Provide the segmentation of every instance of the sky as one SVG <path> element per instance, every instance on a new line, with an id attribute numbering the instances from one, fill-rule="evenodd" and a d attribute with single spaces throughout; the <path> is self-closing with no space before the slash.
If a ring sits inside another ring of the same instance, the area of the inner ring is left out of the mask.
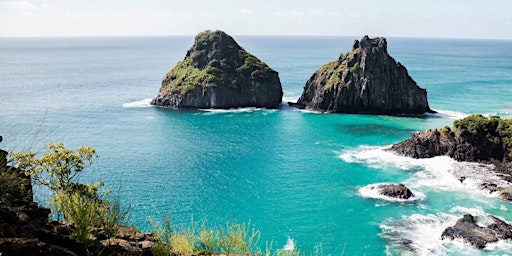
<path id="1" fill-rule="evenodd" d="M 337 0 L 317 0 L 311 1 L 289 0 L 91 0 L 0 0 L 0 37 L 93 36 L 130 36 L 171 35 L 193 35 L 208 29 L 219 29 L 234 35 L 335 35 L 359 37 L 363 35 L 397 37 L 475 38 L 490 39 L 512 39 L 512 0 Z"/>

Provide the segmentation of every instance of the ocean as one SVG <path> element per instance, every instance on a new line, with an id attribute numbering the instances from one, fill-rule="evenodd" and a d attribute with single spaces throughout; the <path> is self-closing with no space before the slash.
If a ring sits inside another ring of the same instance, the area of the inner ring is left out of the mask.
<path id="1" fill-rule="evenodd" d="M 446 157 L 416 160 L 395 155 L 385 150 L 389 145 L 408 138 L 415 132 L 451 125 L 454 120 L 475 113 L 512 118 L 512 41 L 404 38 L 388 38 L 388 50 L 391 56 L 404 65 L 418 85 L 427 89 L 430 106 L 439 113 L 418 117 L 334 114 L 322 114 L 298 110 L 287 106 L 286 102 L 298 99 L 306 82 L 318 67 L 351 50 L 354 37 L 234 36 L 240 45 L 279 72 L 284 92 L 283 106 L 276 110 L 255 109 L 209 110 L 171 110 L 152 107 L 148 103 L 159 91 L 162 77 L 183 57 L 193 42 L 193 36 L 174 37 L 0 38 L 0 134 L 3 138 L 0 148 L 12 151 L 42 151 L 48 143 L 62 141 L 66 147 L 90 146 L 95 148 L 100 157 L 80 177 L 81 181 L 90 183 L 103 179 L 107 187 L 116 190 L 124 206 L 131 206 L 131 223 L 144 231 L 152 231 L 148 219 L 160 220 L 169 213 L 176 225 L 189 224 L 191 218 L 221 225 L 226 222 L 249 222 L 261 231 L 261 248 L 265 250 L 265 241 L 272 241 L 276 250 L 292 243 L 305 254 L 347 255 L 508 255 L 512 250 L 512 241 L 498 242 L 478 251 L 460 242 L 440 239 L 442 231 L 467 212 L 478 216 L 481 223 L 488 223 L 488 213 L 512 222 L 512 205 L 476 188 L 478 180 L 496 182 L 497 176 L 485 174 L 490 165 L 456 162 Z M 419 197 L 413 201 L 389 201 L 374 194 L 370 186 L 379 183 L 404 183 Z M 48 202 L 48 192 L 36 187 L 35 198 L 43 204 Z M 464 185 L 457 179 L 466 176 Z"/>

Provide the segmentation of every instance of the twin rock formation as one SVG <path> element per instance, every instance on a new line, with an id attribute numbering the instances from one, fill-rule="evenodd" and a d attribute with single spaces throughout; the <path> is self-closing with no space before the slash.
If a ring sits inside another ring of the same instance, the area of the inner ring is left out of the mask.
<path id="1" fill-rule="evenodd" d="M 238 45 L 233 38 L 221 31 L 206 31 L 196 35 L 194 43 L 183 60 L 167 73 L 163 80 L 159 94 L 151 101 L 152 105 L 169 108 L 186 108 L 191 109 L 218 108 L 222 109 L 244 107 L 280 108 L 283 92 L 277 72 Z M 420 114 L 431 111 L 428 105 L 426 90 L 418 87 L 401 64 L 396 62 L 387 52 L 387 44 L 384 37 L 372 39 L 365 35 L 360 41 L 356 40 L 352 51 L 334 61 L 320 67 L 307 82 L 302 95 L 297 103 L 289 103 L 293 106 L 315 111 L 338 113 L 400 114 Z"/>
<path id="2" fill-rule="evenodd" d="M 162 86 L 158 95 L 151 101 L 152 105 L 170 108 L 201 109 L 208 108 L 225 109 L 243 107 L 278 108 L 281 104 L 283 92 L 277 72 L 238 45 L 232 37 L 221 31 L 206 31 L 196 35 L 194 44 L 188 51 L 184 59 L 166 74 L 162 82 Z"/>

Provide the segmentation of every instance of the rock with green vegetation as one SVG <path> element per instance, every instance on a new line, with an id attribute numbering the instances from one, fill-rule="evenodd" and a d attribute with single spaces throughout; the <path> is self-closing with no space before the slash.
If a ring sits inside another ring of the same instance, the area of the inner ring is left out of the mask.
<path id="1" fill-rule="evenodd" d="M 316 111 L 336 113 L 359 113 L 392 115 L 397 114 L 422 114 L 426 112 L 433 112 L 429 107 L 426 90 L 419 87 L 409 75 L 405 67 L 395 61 L 387 52 L 387 43 L 385 38 L 381 37 L 371 39 L 366 35 L 360 41 L 355 40 L 352 51 L 344 55 L 342 53 L 339 58 L 320 67 L 306 83 L 302 95 L 296 103 L 290 103 L 290 105 Z"/>
<path id="2" fill-rule="evenodd" d="M 206 31 L 198 34 L 193 45 L 188 51 L 184 59 L 168 72 L 163 79 L 161 88 L 157 96 L 151 101 L 152 105 L 169 108 L 180 108 L 193 109 L 216 108 L 224 109 L 228 108 L 249 107 L 278 108 L 282 101 L 283 92 L 277 72 L 238 45 L 232 37 L 221 31 Z"/>
<path id="3" fill-rule="evenodd" d="M 505 119 L 495 116 L 487 118 L 481 115 L 472 115 L 463 119 L 454 121 L 452 128 L 446 127 L 439 129 L 430 130 L 419 133 L 413 134 L 411 138 L 393 145 L 390 150 L 402 155 L 415 158 L 429 158 L 439 156 L 448 156 L 458 161 L 490 163 L 494 165 L 493 174 L 498 173 L 498 176 L 509 184 L 512 183 L 512 119 Z M 501 199 L 512 202 L 512 192 L 509 186 L 499 186 L 496 184 L 483 182 L 479 187 L 484 190 L 488 190 L 491 194 L 498 191 Z M 460 181 L 464 183 L 465 177 L 460 177 Z"/>
<path id="4" fill-rule="evenodd" d="M 438 156 L 446 155 L 451 157 L 458 161 L 481 162 L 500 162 L 504 163 L 511 162 L 512 158 L 512 119 L 504 119 L 495 116 L 488 118 L 481 115 L 473 115 L 453 122 L 453 128 L 445 127 L 441 129 L 430 130 L 412 135 L 412 138 L 402 142 L 393 145 L 391 149 L 396 152 L 403 155 L 415 158 L 428 158 Z"/>

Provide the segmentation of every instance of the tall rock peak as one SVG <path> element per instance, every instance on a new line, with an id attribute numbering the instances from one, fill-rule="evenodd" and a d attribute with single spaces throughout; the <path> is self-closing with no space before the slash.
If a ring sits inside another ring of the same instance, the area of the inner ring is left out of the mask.
<path id="1" fill-rule="evenodd" d="M 281 105 L 283 91 L 277 72 L 238 45 L 234 39 L 223 31 L 207 31 L 199 33 L 195 38 L 194 43 L 187 53 L 184 59 L 178 63 L 164 76 L 160 90 L 157 95 L 150 104 L 170 108 L 187 108 L 191 109 L 253 107 L 277 108 Z"/>
<path id="2" fill-rule="evenodd" d="M 384 37 L 370 38 L 366 35 L 362 39 L 354 41 L 352 51 L 341 55 L 339 59 L 321 66 L 311 77 L 306 84 L 303 92 L 297 103 L 291 103 L 296 107 L 325 112 L 344 113 L 392 114 L 421 114 L 427 112 L 432 112 L 428 104 L 426 90 L 419 87 L 409 75 L 405 67 L 395 61 L 387 52 L 387 42 Z"/>

